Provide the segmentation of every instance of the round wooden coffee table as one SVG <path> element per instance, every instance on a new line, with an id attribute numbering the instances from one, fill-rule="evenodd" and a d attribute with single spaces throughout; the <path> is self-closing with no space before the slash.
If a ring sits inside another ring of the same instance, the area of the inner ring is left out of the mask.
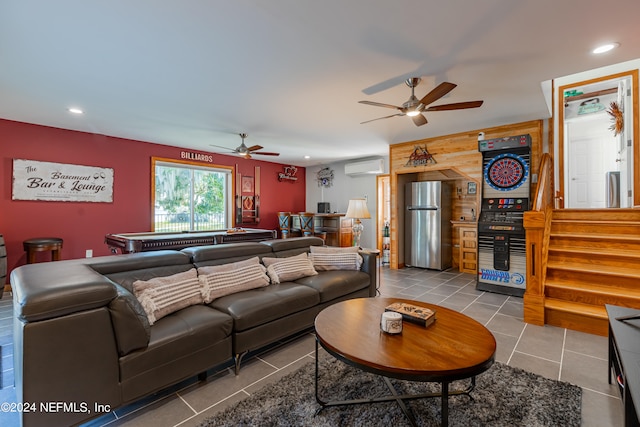
<path id="1" fill-rule="evenodd" d="M 416 426 L 415 419 L 403 401 L 433 397 L 442 397 L 442 414 L 441 425 L 448 425 L 448 399 L 449 395 L 468 394 L 475 385 L 475 376 L 487 370 L 494 362 L 496 343 L 492 333 L 478 322 L 456 311 L 428 303 L 394 298 L 376 298 L 353 299 L 334 304 L 321 311 L 315 320 L 316 344 L 316 375 L 315 386 L 316 398 L 322 409 L 331 406 L 391 401 L 396 400 L 411 423 Z M 383 376 L 392 394 L 385 397 L 361 399 L 346 401 L 325 401 L 319 396 L 318 383 L 318 344 L 337 359 L 362 370 Z M 404 321 L 402 334 L 390 335 L 380 330 L 380 318 L 386 307 L 395 302 L 403 302 L 430 308 L 436 312 L 436 322 L 426 327 Z M 398 395 L 388 378 L 427 382 L 437 382 L 441 384 L 441 393 L 428 393 L 417 395 Z M 449 382 L 471 377 L 471 383 L 468 389 L 449 391 Z"/>

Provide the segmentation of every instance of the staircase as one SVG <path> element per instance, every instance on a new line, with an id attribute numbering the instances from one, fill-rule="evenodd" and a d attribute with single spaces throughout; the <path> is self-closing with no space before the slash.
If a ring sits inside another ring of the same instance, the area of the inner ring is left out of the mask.
<path id="1" fill-rule="evenodd" d="M 544 288 L 544 321 L 548 324 L 605 336 L 608 332 L 608 322 L 604 304 L 612 304 L 640 309 L 640 209 L 618 209 L 584 210 L 563 209 L 552 212 Z"/>

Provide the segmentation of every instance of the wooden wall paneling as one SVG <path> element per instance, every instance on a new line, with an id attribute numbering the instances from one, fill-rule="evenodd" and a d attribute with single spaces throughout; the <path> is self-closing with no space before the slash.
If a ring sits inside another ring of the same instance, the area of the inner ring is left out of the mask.
<path id="1" fill-rule="evenodd" d="M 390 178 L 388 174 L 376 175 L 376 195 L 377 193 L 376 206 L 377 211 L 376 214 L 377 221 L 376 240 L 376 246 L 382 253 L 383 247 L 383 232 L 385 221 L 390 221 L 390 208 L 391 204 L 390 199 Z"/>

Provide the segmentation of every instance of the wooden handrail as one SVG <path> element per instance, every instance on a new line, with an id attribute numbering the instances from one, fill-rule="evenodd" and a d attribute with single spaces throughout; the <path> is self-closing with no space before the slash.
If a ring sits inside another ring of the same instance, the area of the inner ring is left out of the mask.
<path id="1" fill-rule="evenodd" d="M 525 322 L 544 326 L 544 289 L 551 220 L 553 208 L 553 161 L 550 154 L 544 152 L 540 162 L 539 177 L 533 201 L 532 210 L 524 213 L 524 226 L 526 233 L 526 254 L 527 266 L 526 289 L 524 297 L 524 318 Z"/>
<path id="2" fill-rule="evenodd" d="M 547 205 L 552 205 L 553 201 L 553 161 L 551 155 L 548 153 L 544 153 L 541 158 L 540 163 L 538 184 L 537 184 L 534 201 L 532 208 L 533 211 L 544 211 Z"/>

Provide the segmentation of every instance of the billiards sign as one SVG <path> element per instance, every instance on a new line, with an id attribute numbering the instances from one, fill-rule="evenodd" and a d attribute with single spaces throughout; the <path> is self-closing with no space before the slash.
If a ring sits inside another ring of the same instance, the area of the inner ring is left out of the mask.
<path id="1" fill-rule="evenodd" d="M 13 159 L 13 177 L 12 200 L 21 200 L 59 201 L 82 202 L 100 202 L 109 203 L 113 202 L 113 191 L 114 173 L 113 169 L 80 165 L 66 164 L 19 159 Z"/>

